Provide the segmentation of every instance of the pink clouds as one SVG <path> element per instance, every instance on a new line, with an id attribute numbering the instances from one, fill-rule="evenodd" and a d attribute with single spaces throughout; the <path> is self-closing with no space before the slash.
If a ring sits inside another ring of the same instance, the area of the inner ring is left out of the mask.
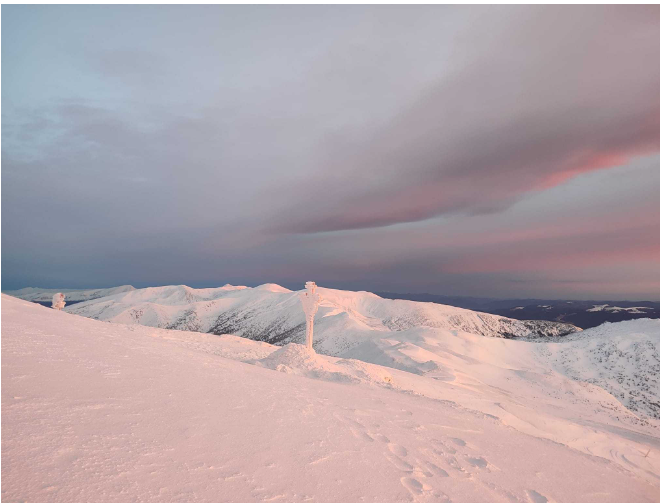
<path id="1" fill-rule="evenodd" d="M 499 212 L 533 192 L 555 187 L 582 174 L 623 165 L 636 157 L 660 151 L 660 67 L 650 62 L 660 60 L 660 23 L 654 9 L 642 16 L 644 9 L 582 8 L 567 9 L 543 8 L 493 10 L 494 17 L 484 25 L 472 24 L 467 32 L 488 31 L 488 38 L 476 37 L 455 47 L 465 67 L 425 89 L 388 122 L 367 133 L 357 130 L 345 132 L 347 140 L 335 149 L 324 148 L 325 156 L 309 167 L 312 174 L 294 187 L 311 209 L 303 215 L 285 207 L 274 226 L 286 231 L 307 233 L 365 228 L 420 221 L 441 215 Z M 554 33 L 558 38 L 538 38 L 540 32 Z"/>
<path id="2" fill-rule="evenodd" d="M 565 241 L 558 247 L 548 247 L 549 243 L 526 244 L 517 249 L 510 249 L 499 251 L 489 251 L 483 254 L 473 254 L 450 261 L 441 267 L 442 272 L 456 273 L 530 272 L 539 271 L 563 271 L 593 266 L 614 266 L 620 264 L 624 265 L 641 263 L 656 264 L 660 255 L 660 243 L 653 243 L 647 244 L 633 243 L 620 246 L 610 246 L 604 249 L 602 242 L 593 247 L 585 247 L 581 240 Z M 656 232 L 657 228 L 645 230 L 651 232 Z"/>
<path id="3" fill-rule="evenodd" d="M 298 283 L 308 277 L 356 288 L 402 286 L 405 290 L 487 295 L 515 295 L 555 289 L 547 282 L 589 271 L 583 282 L 607 282 L 628 263 L 636 266 L 627 281 L 641 284 L 658 271 L 660 115 L 660 9 L 656 6 L 456 6 L 287 8 L 241 7 L 176 8 L 139 7 L 151 24 L 127 14 L 134 8 L 15 7 L 6 18 L 6 76 L 3 97 L 3 273 L 17 288 L 53 276 L 87 285 L 119 283 Z M 63 216 L 55 229 L 47 219 L 54 207 Z M 129 36 L 117 30 L 111 18 L 131 27 Z M 183 28 L 175 33 L 161 28 L 173 23 Z M 78 51 L 79 40 L 98 41 Z"/>

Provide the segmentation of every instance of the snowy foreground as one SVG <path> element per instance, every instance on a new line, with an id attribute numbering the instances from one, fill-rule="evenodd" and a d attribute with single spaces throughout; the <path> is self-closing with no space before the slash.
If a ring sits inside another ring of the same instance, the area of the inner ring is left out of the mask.
<path id="1" fill-rule="evenodd" d="M 603 326 L 547 343 L 487 337 L 449 329 L 407 334 L 407 342 L 389 340 L 397 349 L 386 353 L 387 337 L 377 341 L 376 360 L 428 363 L 429 373 L 416 374 L 351 358 L 318 355 L 292 343 L 282 347 L 240 338 L 97 321 L 2 295 L 2 501 L 585 501 L 660 501 L 660 422 L 650 414 L 658 395 L 656 366 L 660 321 L 647 319 Z M 354 348 L 369 357 L 366 346 Z"/>

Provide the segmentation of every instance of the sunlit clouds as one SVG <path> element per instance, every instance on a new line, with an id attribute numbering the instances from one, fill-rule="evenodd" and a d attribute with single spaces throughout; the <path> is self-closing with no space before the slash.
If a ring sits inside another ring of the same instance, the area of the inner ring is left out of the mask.
<path id="1" fill-rule="evenodd" d="M 295 287 L 312 274 L 320 285 L 360 289 L 512 297 L 520 296 L 659 299 L 660 257 L 660 11 L 657 6 L 471 6 L 364 7 L 360 6 L 7 6 L 3 7 L 2 186 L 3 289 L 28 286 L 81 287 L 183 283 L 196 286 L 273 282 Z"/>

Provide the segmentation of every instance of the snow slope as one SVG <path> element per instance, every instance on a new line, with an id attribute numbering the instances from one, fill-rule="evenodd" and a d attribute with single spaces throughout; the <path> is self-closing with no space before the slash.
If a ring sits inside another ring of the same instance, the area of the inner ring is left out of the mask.
<path id="1" fill-rule="evenodd" d="M 86 301 L 101 298 L 107 296 L 129 292 L 135 290 L 133 286 L 127 285 L 117 287 L 100 289 L 79 290 L 67 289 L 47 289 L 30 287 L 12 291 L 5 291 L 3 293 L 26 300 L 36 302 L 46 302 L 51 301 L 53 294 L 60 292 L 66 294 L 66 302 L 75 302 Z"/>
<path id="2" fill-rule="evenodd" d="M 660 319 L 638 319 L 614 323 L 608 323 L 566 337 L 565 345 L 548 344 L 541 347 L 555 369 L 567 376 L 598 385 L 612 394 L 631 411 L 660 418 Z"/>
<path id="3" fill-rule="evenodd" d="M 215 289 L 195 289 L 185 286 L 172 286 L 141 289 L 67 307 L 68 312 L 106 321 L 143 324 L 153 327 L 188 330 L 218 334 L 235 334 L 255 340 L 279 344 L 303 341 L 305 320 L 297 294 L 274 284 L 267 284 L 254 288 L 227 286 Z M 471 333 L 497 337 L 558 336 L 579 330 L 570 324 L 540 321 L 523 321 L 432 303 L 385 299 L 368 292 L 356 292 L 317 288 L 323 299 L 315 320 L 314 347 L 318 352 L 329 355 L 340 355 L 368 340 L 421 327 L 432 329 L 460 330 Z"/>
<path id="4" fill-rule="evenodd" d="M 440 330 L 444 336 L 433 340 L 422 334 L 408 353 L 428 350 L 447 370 L 418 375 L 355 360 L 311 353 L 295 343 L 280 347 L 241 338 L 101 322 L 60 312 L 2 295 L 2 501 L 498 501 L 658 501 L 660 497 L 660 442 L 657 422 L 618 418 L 611 406 L 628 411 L 598 385 L 574 380 L 557 370 L 557 350 L 565 339 L 542 343 L 481 337 L 456 330 Z M 633 328 L 637 342 L 657 336 L 658 325 Z"/>

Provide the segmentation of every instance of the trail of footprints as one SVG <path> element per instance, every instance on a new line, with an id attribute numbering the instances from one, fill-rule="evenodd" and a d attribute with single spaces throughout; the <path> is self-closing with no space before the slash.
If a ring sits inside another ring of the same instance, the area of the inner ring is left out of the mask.
<path id="1" fill-rule="evenodd" d="M 418 502 L 452 502 L 449 496 L 438 487 L 441 478 L 460 478 L 471 479 L 498 495 L 504 500 L 514 502 L 530 501 L 535 502 L 547 502 L 546 498 L 534 490 L 527 490 L 525 496 L 517 496 L 503 488 L 475 477 L 481 472 L 500 471 L 483 456 L 475 454 L 477 447 L 471 445 L 461 438 L 453 437 L 443 437 L 443 439 L 432 439 L 429 446 L 419 450 L 423 458 L 411 456 L 407 447 L 393 442 L 386 436 L 378 432 L 373 432 L 357 421 L 343 416 L 334 415 L 341 421 L 347 424 L 353 435 L 360 440 L 385 444 L 384 456 L 395 468 L 404 473 L 400 480 L 402 485 L 410 494 L 412 500 Z M 372 426 L 377 429 L 379 425 Z"/>

